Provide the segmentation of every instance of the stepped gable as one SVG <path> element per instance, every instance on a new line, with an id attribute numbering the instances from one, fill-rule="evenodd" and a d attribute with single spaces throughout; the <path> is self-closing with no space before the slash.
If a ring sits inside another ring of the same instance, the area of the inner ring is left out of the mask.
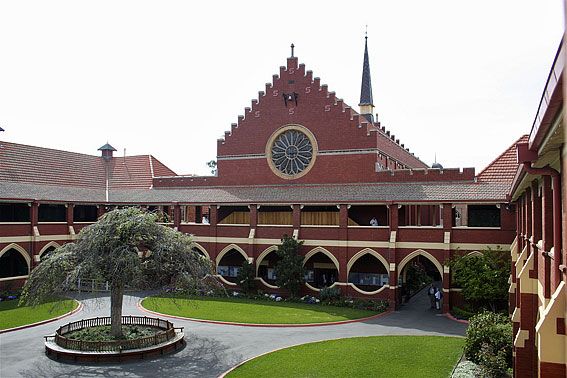
<path id="1" fill-rule="evenodd" d="M 523 135 L 507 149 L 478 174 L 477 179 L 478 181 L 491 182 L 505 184 L 509 187 L 513 181 L 518 169 L 518 164 L 516 154 L 516 144 L 522 142 L 528 142 L 528 135 Z"/>
<path id="2" fill-rule="evenodd" d="M 315 136 L 320 150 L 340 150 L 352 148 L 376 148 L 375 137 L 371 136 L 366 128 L 361 127 L 356 112 L 336 96 L 334 92 L 330 92 L 327 85 L 321 84 L 321 80 L 317 77 L 313 78 L 313 73 L 305 70 L 305 64 L 298 64 L 298 58 L 287 58 L 287 67 L 281 66 L 279 75 L 273 75 L 272 83 L 266 84 L 265 91 L 259 93 L 258 99 L 252 101 L 251 107 L 245 108 L 245 114 L 238 117 L 238 123 L 232 125 L 230 132 L 225 132 L 225 138 L 218 141 L 218 156 L 249 154 L 261 154 L 265 152 L 266 142 L 275 130 L 284 125 L 291 124 L 301 124 L 310 130 Z M 283 98 L 283 93 L 298 93 L 297 106 L 292 100 L 286 107 Z M 345 133 L 349 133 L 347 139 Z"/>
<path id="3" fill-rule="evenodd" d="M 0 181 L 15 182 L 21 182 L 31 184 L 84 187 L 85 188 L 105 188 L 105 170 L 100 157 L 90 155 L 34 146 L 5 142 L 0 142 Z"/>
<path id="4" fill-rule="evenodd" d="M 339 98 L 310 71 L 305 71 L 305 64 L 299 64 L 296 57 L 287 58 L 287 65 L 280 67 L 279 75 L 273 75 L 273 79 L 245 111 L 217 143 L 217 177 L 168 177 L 163 179 L 157 175 L 154 181 L 155 186 L 178 187 L 196 185 L 257 185 L 261 184 L 362 182 L 367 181 L 376 171 L 376 164 L 381 158 L 389 163 L 387 169 L 428 167 L 399 144 L 399 140 L 393 140 L 374 123 L 363 117 Z M 314 165 L 307 173 L 292 180 L 280 177 L 271 170 L 266 157 L 267 144 L 271 137 L 280 129 L 290 125 L 301 125 L 312 133 L 316 141 L 318 152 Z"/>
<path id="5" fill-rule="evenodd" d="M 224 138 L 218 139 L 218 157 L 237 155 L 264 154 L 266 142 L 274 131 L 283 125 L 296 123 L 307 127 L 315 136 L 320 151 L 331 150 L 341 150 L 357 148 L 377 148 L 381 150 L 382 145 L 377 143 L 377 139 L 374 133 L 379 129 L 361 116 L 341 99 L 336 96 L 335 92 L 329 91 L 327 84 L 321 84 L 320 78 L 314 77 L 312 71 L 305 71 L 305 64 L 298 64 L 298 57 L 287 58 L 287 66 L 281 66 L 279 75 L 273 75 L 272 83 L 267 83 L 264 91 L 259 92 L 259 98 L 251 101 L 251 106 L 246 108 L 244 115 L 238 116 L 238 122 L 231 125 L 231 130 L 225 132 Z M 394 146 L 384 142 L 384 152 L 411 168 L 426 168 L 426 165 L 392 140 Z M 298 103 L 284 106 L 283 93 L 298 93 Z M 382 139 L 387 139 L 384 132 Z"/>

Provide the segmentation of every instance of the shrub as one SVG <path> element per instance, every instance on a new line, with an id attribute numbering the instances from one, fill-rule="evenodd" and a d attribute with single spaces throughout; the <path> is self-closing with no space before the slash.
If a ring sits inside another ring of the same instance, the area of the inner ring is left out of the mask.
<path id="1" fill-rule="evenodd" d="M 512 349 L 513 345 L 512 338 L 512 324 L 506 315 L 485 311 L 470 318 L 469 322 L 469 326 L 466 333 L 466 339 L 464 351 L 467 358 L 474 363 L 481 364 L 484 362 L 491 366 L 495 364 L 500 364 L 501 360 L 505 361 L 508 368 L 512 363 Z M 490 353 L 495 356 L 493 358 Z"/>
<path id="2" fill-rule="evenodd" d="M 325 287 L 320 290 L 320 299 L 323 301 L 330 301 L 340 299 L 341 295 L 341 290 L 337 287 Z"/>
<path id="3" fill-rule="evenodd" d="M 465 360 L 458 363 L 451 377 L 452 378 L 474 378 L 478 376 L 477 372 L 478 370 L 478 366 L 472 362 L 470 361 Z"/>
<path id="4" fill-rule="evenodd" d="M 253 293 L 256 288 L 255 277 L 255 270 L 254 265 L 248 261 L 243 261 L 242 268 L 238 271 L 237 278 L 240 287 L 245 294 L 249 294 Z"/>
<path id="5" fill-rule="evenodd" d="M 388 301 L 377 300 L 354 299 L 351 306 L 352 308 L 369 310 L 378 312 L 382 312 L 386 311 L 388 307 Z"/>
<path id="6" fill-rule="evenodd" d="M 455 305 L 451 311 L 452 315 L 459 319 L 463 319 L 467 320 L 471 318 L 471 317 L 475 315 L 475 313 L 462 308 L 456 307 Z"/>
<path id="7" fill-rule="evenodd" d="M 494 378 L 505 377 L 507 372 L 508 366 L 509 365 L 507 360 L 506 351 L 502 350 L 495 350 L 493 346 L 483 343 L 483 344 L 479 353 L 480 364 L 479 365 L 480 375 L 484 377 Z"/>

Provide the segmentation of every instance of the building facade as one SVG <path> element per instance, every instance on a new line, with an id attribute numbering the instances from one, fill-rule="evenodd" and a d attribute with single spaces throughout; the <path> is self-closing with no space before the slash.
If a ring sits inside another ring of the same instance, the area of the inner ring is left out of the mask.
<path id="1" fill-rule="evenodd" d="M 448 260 L 456 253 L 475 253 L 490 248 L 508 252 L 516 234 L 516 207 L 509 202 L 510 188 L 517 170 L 514 144 L 477 175 L 473 168 L 445 169 L 437 163 L 431 169 L 383 126 L 374 114 L 368 52 L 365 48 L 359 113 L 350 107 L 292 55 L 238 120 L 217 144 L 217 175 L 205 177 L 177 175 L 151 155 L 114 158 L 112 145 L 101 146 L 101 156 L 85 155 L 0 141 L 0 286 L 21 285 L 29 273 L 50 250 L 74 239 L 80 230 L 114 207 L 130 205 L 162 210 L 164 223 L 193 236 L 197 250 L 213 261 L 220 280 L 228 287 L 237 287 L 236 273 L 245 260 L 255 263 L 258 288 L 268 292 L 280 292 L 274 281 L 275 250 L 284 234 L 304 241 L 301 249 L 306 270 L 305 294 L 317 294 L 323 286 L 339 287 L 345 295 L 388 300 L 393 307 L 403 302 L 410 267 L 422 268 L 441 285 L 444 293 L 443 312 L 460 303 L 459 289 L 452 286 Z"/>
<path id="2" fill-rule="evenodd" d="M 519 165 L 511 190 L 511 200 L 517 205 L 517 216 L 516 237 L 511 247 L 512 265 L 510 296 L 510 307 L 514 328 L 514 370 L 517 377 L 567 377 L 567 341 L 566 330 L 567 308 L 567 254 L 567 216 L 565 166 L 566 152 L 565 147 L 563 74 L 565 69 L 565 53 L 563 44 L 558 51 L 548 78 L 529 137 L 517 144 L 517 158 Z"/>

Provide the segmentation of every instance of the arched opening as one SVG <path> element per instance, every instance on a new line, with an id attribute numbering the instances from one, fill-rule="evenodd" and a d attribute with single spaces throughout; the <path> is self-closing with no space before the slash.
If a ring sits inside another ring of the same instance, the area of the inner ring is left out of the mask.
<path id="1" fill-rule="evenodd" d="M 23 276 L 27 276 L 29 272 L 28 262 L 22 253 L 22 252 L 14 248 L 10 248 L 3 253 L 0 257 L 0 278 L 6 278 Z"/>
<path id="2" fill-rule="evenodd" d="M 356 259 L 350 268 L 348 276 L 348 282 L 354 285 L 359 289 L 365 292 L 373 292 L 388 284 L 389 282 L 389 273 L 383 263 L 374 255 L 370 253 L 365 253 Z"/>
<path id="3" fill-rule="evenodd" d="M 401 288 L 400 293 L 402 301 L 407 302 L 413 296 L 419 292 L 425 287 L 433 284 L 437 289 L 442 291 L 442 281 L 443 267 L 432 255 L 422 250 L 418 250 L 413 252 L 402 260 L 399 265 L 399 272 L 398 283 Z"/>
<path id="4" fill-rule="evenodd" d="M 277 252 L 277 247 L 270 247 L 263 252 L 257 259 L 257 276 L 263 279 L 267 284 L 275 286 L 276 284 L 276 280 L 275 267 L 277 263 L 281 259 Z"/>
<path id="5" fill-rule="evenodd" d="M 227 251 L 224 254 L 218 261 L 217 266 L 217 273 L 221 276 L 226 280 L 233 283 L 237 283 L 237 277 L 238 273 L 246 259 L 242 252 L 234 248 L 232 248 Z"/>
<path id="6" fill-rule="evenodd" d="M 55 251 L 56 247 L 52 246 L 47 247 L 40 256 L 40 262 L 45 260 L 50 257 L 51 254 Z"/>
<path id="7" fill-rule="evenodd" d="M 202 246 L 198 244 L 194 244 L 192 248 L 192 252 L 193 251 L 204 257 L 208 259 L 210 259 L 210 257 L 208 253 Z"/>
<path id="8" fill-rule="evenodd" d="M 39 253 L 36 258 L 36 261 L 39 262 L 43 261 L 50 256 L 48 254 L 52 254 L 54 250 L 60 246 L 57 242 L 53 241 L 47 244 L 43 247 Z"/>
<path id="9" fill-rule="evenodd" d="M 335 259 L 332 258 L 330 252 L 322 249 L 319 250 L 315 249 L 306 255 L 306 258 L 304 263 L 305 273 L 305 281 L 308 285 L 317 289 L 330 286 L 338 280 L 338 265 Z"/>

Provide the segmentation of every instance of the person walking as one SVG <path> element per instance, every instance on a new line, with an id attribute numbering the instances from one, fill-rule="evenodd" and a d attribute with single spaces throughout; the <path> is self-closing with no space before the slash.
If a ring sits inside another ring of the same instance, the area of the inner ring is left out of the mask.
<path id="1" fill-rule="evenodd" d="M 436 288 L 434 284 L 432 283 L 429 288 L 428 290 L 428 294 L 430 301 L 430 307 L 432 310 L 435 306 L 435 296 Z"/>
<path id="2" fill-rule="evenodd" d="M 434 295 L 435 297 L 435 305 L 437 310 L 441 309 L 440 308 L 440 302 L 443 296 L 441 290 L 437 289 Z"/>

